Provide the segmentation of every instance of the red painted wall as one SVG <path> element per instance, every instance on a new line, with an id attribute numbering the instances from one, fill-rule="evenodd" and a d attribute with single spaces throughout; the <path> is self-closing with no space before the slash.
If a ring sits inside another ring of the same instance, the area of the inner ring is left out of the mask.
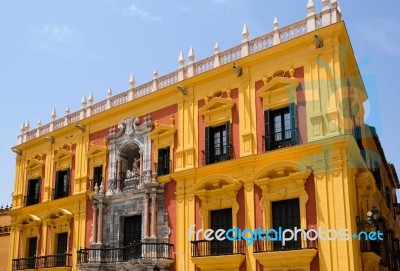
<path id="1" fill-rule="evenodd" d="M 87 203 L 86 214 L 86 231 L 85 242 L 85 246 L 88 247 L 90 246 L 90 239 L 92 232 L 93 214 L 93 203 L 92 201 L 88 199 Z"/>
<path id="2" fill-rule="evenodd" d="M 108 131 L 112 128 L 110 126 L 109 128 L 105 128 L 105 129 L 94 132 L 89 135 L 89 139 L 90 145 L 93 141 L 93 143 L 100 146 L 104 146 L 106 145 L 106 141 L 104 140 L 106 136 L 108 136 L 110 132 Z"/>
<path id="3" fill-rule="evenodd" d="M 260 206 L 260 203 L 262 195 L 262 191 L 260 187 L 256 185 L 254 185 L 254 200 L 255 218 L 255 226 L 256 228 L 259 227 L 263 228 L 264 227 L 263 222 L 263 212 Z"/>
<path id="4" fill-rule="evenodd" d="M 175 195 L 176 189 L 176 183 L 173 179 L 171 181 L 165 184 L 164 189 L 165 194 L 164 195 L 164 205 L 169 215 L 168 218 L 168 224 L 170 228 L 171 231 L 170 238 L 169 242 L 172 244 L 176 244 L 176 238 L 177 234 L 176 229 L 176 221 L 177 217 L 176 212 L 176 199 Z M 175 262 L 174 262 L 170 269 L 171 271 L 175 271 L 176 270 L 176 266 Z M 178 259 L 179 254 L 173 255 L 174 259 Z"/>
<path id="5" fill-rule="evenodd" d="M 237 203 L 238 201 L 239 208 L 237 216 L 237 221 L 238 225 L 237 225 L 239 229 L 244 229 L 246 228 L 245 221 L 245 206 L 244 191 L 244 187 L 242 187 L 238 192 L 237 196 L 236 197 Z"/>

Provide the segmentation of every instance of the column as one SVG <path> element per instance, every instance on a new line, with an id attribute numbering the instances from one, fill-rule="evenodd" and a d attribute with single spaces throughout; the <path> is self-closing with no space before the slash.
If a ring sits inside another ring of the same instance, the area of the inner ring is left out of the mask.
<path id="1" fill-rule="evenodd" d="M 97 206 L 94 202 L 92 209 L 93 207 L 93 223 L 92 230 L 91 243 L 97 243 L 97 212 Z"/>
<path id="2" fill-rule="evenodd" d="M 41 248 L 41 255 L 46 255 L 47 239 L 48 223 L 47 221 L 44 221 L 42 225 L 42 229 L 41 240 L 42 241 Z"/>
<path id="3" fill-rule="evenodd" d="M 115 179 L 117 186 L 116 192 L 120 192 L 120 180 L 122 176 L 120 176 L 120 175 L 122 171 L 122 167 L 121 158 L 117 159 L 116 172 L 117 170 L 116 174 L 117 178 L 116 181 Z"/>
<path id="4" fill-rule="evenodd" d="M 157 209 L 157 197 L 155 193 L 153 194 L 151 194 L 152 201 L 152 205 L 151 222 L 151 238 L 156 238 L 157 236 L 157 215 L 156 217 Z"/>
<path id="5" fill-rule="evenodd" d="M 144 238 L 148 238 L 149 236 L 149 199 L 147 194 L 146 193 L 144 200 Z"/>
<path id="6" fill-rule="evenodd" d="M 98 221 L 97 236 L 97 244 L 102 244 L 102 232 L 103 226 L 102 228 L 103 220 L 103 205 L 101 202 L 98 207 L 99 211 L 98 217 Z"/>

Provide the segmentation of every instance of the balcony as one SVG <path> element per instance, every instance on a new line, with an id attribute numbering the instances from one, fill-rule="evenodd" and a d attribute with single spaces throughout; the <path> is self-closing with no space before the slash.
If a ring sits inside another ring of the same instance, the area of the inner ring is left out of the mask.
<path id="1" fill-rule="evenodd" d="M 38 204 L 40 201 L 40 194 L 34 193 L 36 194 L 29 194 L 26 196 L 25 197 L 25 206 L 29 206 L 31 205 Z"/>
<path id="2" fill-rule="evenodd" d="M 19 270 L 34 269 L 44 268 L 67 267 L 71 267 L 72 258 L 72 254 L 56 254 L 54 255 L 41 256 L 35 257 L 21 258 L 12 260 L 12 270 Z"/>
<path id="3" fill-rule="evenodd" d="M 224 145 L 226 146 L 217 147 L 204 150 L 202 150 L 203 156 L 203 164 L 206 165 L 215 163 L 232 159 L 233 157 L 233 146 L 231 145 Z"/>
<path id="4" fill-rule="evenodd" d="M 266 268 L 295 268 L 303 267 L 307 269 L 310 265 L 312 261 L 317 253 L 317 246 L 316 241 L 303 240 L 300 233 L 296 240 L 288 241 L 284 244 L 280 241 L 273 241 L 267 238 L 264 240 L 257 240 L 253 243 L 253 247 L 254 257 Z"/>
<path id="5" fill-rule="evenodd" d="M 173 260 L 173 245 L 168 243 L 134 243 L 128 246 L 119 248 L 89 248 L 81 249 L 77 251 L 77 260 L 80 265 L 84 264 L 93 263 L 101 264 L 106 263 L 127 262 L 136 259 L 148 259 L 152 260 L 156 259 L 160 259 Z"/>
<path id="6" fill-rule="evenodd" d="M 269 151 L 278 149 L 292 146 L 297 144 L 294 139 L 298 137 L 298 133 L 297 129 L 289 129 L 284 131 L 268 134 L 263 136 L 263 141 L 264 149 L 265 151 Z"/>
<path id="7" fill-rule="evenodd" d="M 227 240 L 219 241 L 195 240 L 197 241 L 191 241 L 191 261 L 198 267 L 202 270 L 239 270 L 239 269 L 245 258 L 246 248 L 245 240 L 237 240 L 231 241 Z"/>
<path id="8" fill-rule="evenodd" d="M 167 160 L 161 163 L 154 163 L 154 168 L 157 169 L 157 176 L 162 176 L 170 174 L 172 171 L 172 162 L 171 160 Z"/>
<path id="9" fill-rule="evenodd" d="M 62 198 L 67 197 L 70 195 L 70 186 L 68 185 L 63 187 L 58 189 L 59 188 L 54 188 L 53 191 L 53 200 Z"/>

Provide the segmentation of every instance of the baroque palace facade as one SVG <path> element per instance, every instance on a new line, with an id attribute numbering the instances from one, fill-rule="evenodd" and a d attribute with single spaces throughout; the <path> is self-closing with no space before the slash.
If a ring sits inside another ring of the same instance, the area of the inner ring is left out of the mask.
<path id="1" fill-rule="evenodd" d="M 16 147 L 16 172 L 11 215 L 11 228 L 8 270 L 194 270 L 198 271 L 213 270 L 400 270 L 399 249 L 400 228 L 399 223 L 400 208 L 395 195 L 399 182 L 393 165 L 387 162 L 375 129 L 365 124 L 363 105 L 367 96 L 337 1 L 322 0 L 322 12 L 314 14 L 314 3 L 309 0 L 306 19 L 282 28 L 275 18 L 272 32 L 250 41 L 246 24 L 242 32 L 242 43 L 223 52 L 216 43 L 214 56 L 196 62 L 193 48 L 189 52 L 187 64 L 181 52 L 178 70 L 163 77 L 154 72 L 152 81 L 137 87 L 132 75 L 129 90 L 116 95 L 109 90 L 107 99 L 94 104 L 93 94 L 83 98 L 81 109 L 58 118 L 54 109 L 50 123 L 31 129 L 28 123 L 24 123 Z M 254 242 L 246 241 L 250 236 L 249 232 L 233 241 L 211 239 L 223 230 L 235 229 L 302 229 L 309 239 L 277 240 L 262 232 Z M 334 230 L 347 230 L 350 238 L 340 240 Z M 331 232 L 322 236 L 321 230 Z"/>

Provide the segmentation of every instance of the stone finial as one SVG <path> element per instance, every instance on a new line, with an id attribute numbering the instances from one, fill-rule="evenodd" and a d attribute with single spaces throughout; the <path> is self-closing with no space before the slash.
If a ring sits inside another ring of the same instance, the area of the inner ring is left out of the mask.
<path id="1" fill-rule="evenodd" d="M 274 30 L 278 30 L 279 28 L 279 23 L 277 17 L 275 17 L 273 22 Z"/>
<path id="2" fill-rule="evenodd" d="M 23 132 L 24 134 L 25 128 L 25 122 L 23 122 L 20 129 L 22 134 Z"/>
<path id="3" fill-rule="evenodd" d="M 110 98 L 112 97 L 112 91 L 111 87 L 110 87 L 107 92 L 107 97 Z"/>
<path id="4" fill-rule="evenodd" d="M 90 92 L 88 98 L 89 105 L 92 105 L 94 101 L 94 98 L 92 92 Z"/>
<path id="5" fill-rule="evenodd" d="M 42 126 L 42 122 L 40 118 L 37 123 L 38 127 L 41 127 Z"/>
<path id="6" fill-rule="evenodd" d="M 183 52 L 180 52 L 178 59 L 179 67 L 179 68 L 183 68 L 184 66 L 184 64 L 185 60 L 184 62 Z"/>
<path id="7" fill-rule="evenodd" d="M 220 51 L 220 47 L 218 43 L 219 42 L 216 42 L 214 48 L 214 54 L 218 54 Z"/>
<path id="8" fill-rule="evenodd" d="M 325 11 L 329 9 L 329 6 L 330 0 L 322 0 L 322 11 Z"/>
<path id="9" fill-rule="evenodd" d="M 70 113 L 70 108 L 68 105 L 65 110 L 66 115 L 69 115 Z"/>
<path id="10" fill-rule="evenodd" d="M 314 4 L 313 0 L 308 0 L 307 7 L 308 12 L 308 16 L 314 15 Z"/>
<path id="11" fill-rule="evenodd" d="M 82 104 L 82 108 L 85 108 L 87 104 L 87 101 L 85 96 L 83 96 L 81 103 Z"/>
<path id="12" fill-rule="evenodd" d="M 30 123 L 29 120 L 28 120 L 25 125 L 27 131 L 29 131 L 30 127 Z"/>
<path id="13" fill-rule="evenodd" d="M 242 31 L 242 42 L 246 42 L 248 41 L 249 33 L 248 28 L 246 24 L 244 24 Z"/>
<path id="14" fill-rule="evenodd" d="M 192 62 L 194 61 L 195 57 L 194 51 L 192 47 L 190 47 L 188 55 L 189 61 L 190 63 L 194 63 Z"/>
<path id="15" fill-rule="evenodd" d="M 153 74 L 153 79 L 157 79 L 158 78 L 158 74 L 157 69 L 154 69 Z"/>
<path id="16" fill-rule="evenodd" d="M 129 81 L 129 83 L 132 89 L 133 88 L 135 87 L 135 80 L 134 75 L 135 74 L 131 73 Z"/>
<path id="17" fill-rule="evenodd" d="M 171 115 L 170 118 L 170 124 L 173 128 L 175 123 L 174 115 Z"/>
<path id="18" fill-rule="evenodd" d="M 104 186 L 102 181 L 99 187 L 99 192 L 100 194 L 104 194 Z"/>
<path id="19" fill-rule="evenodd" d="M 57 116 L 55 108 L 53 108 L 51 115 L 51 116 L 54 122 L 54 120 L 55 120 Z"/>

